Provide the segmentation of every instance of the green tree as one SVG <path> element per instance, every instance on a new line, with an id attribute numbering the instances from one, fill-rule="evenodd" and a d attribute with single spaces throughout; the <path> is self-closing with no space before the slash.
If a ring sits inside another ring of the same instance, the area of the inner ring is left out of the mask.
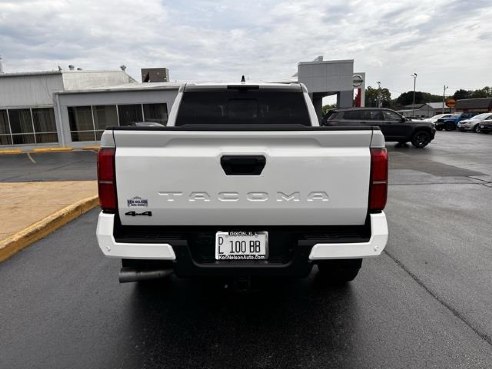
<path id="1" fill-rule="evenodd" d="M 442 96 L 440 95 L 435 95 L 428 93 L 423 92 L 423 102 L 421 103 L 436 102 L 441 102 L 442 100 Z"/>
<path id="2" fill-rule="evenodd" d="M 429 93 L 420 91 L 415 91 L 415 104 L 424 104 L 430 102 L 437 102 L 442 101 L 442 96 L 438 95 L 434 95 Z M 413 104 L 413 97 L 414 91 L 408 91 L 401 94 L 398 98 L 393 101 L 394 105 L 398 107 L 402 107 Z"/>
<path id="3" fill-rule="evenodd" d="M 336 108 L 336 104 L 327 104 L 322 107 L 322 114 L 323 116 L 327 114 L 329 110 L 331 110 L 335 108 Z"/>
<path id="4" fill-rule="evenodd" d="M 492 89 L 489 87 L 484 87 L 484 88 L 473 91 L 470 96 L 472 98 L 483 98 L 492 97 Z"/>
<path id="5" fill-rule="evenodd" d="M 453 98 L 457 100 L 461 99 L 465 99 L 470 98 L 472 91 L 461 89 L 458 90 L 454 92 L 456 93 L 453 94 Z"/>
<path id="6" fill-rule="evenodd" d="M 398 106 L 402 107 L 404 106 L 413 104 L 414 98 L 413 100 L 414 92 L 412 91 L 408 91 L 406 92 L 401 94 L 395 101 Z M 420 104 L 424 103 L 424 96 L 422 92 L 420 91 L 416 91 L 415 94 L 415 104 Z"/>
<path id="7" fill-rule="evenodd" d="M 453 98 L 457 100 L 463 99 L 474 98 L 483 98 L 492 97 L 492 87 L 485 86 L 484 88 L 475 90 L 468 90 L 460 89 L 456 91 L 453 95 Z"/>
<path id="8" fill-rule="evenodd" d="M 391 95 L 390 91 L 386 88 L 378 89 L 380 88 L 373 88 L 370 86 L 368 86 L 365 92 L 365 107 L 377 107 L 380 100 L 382 105 L 382 106 L 387 108 L 391 106 Z"/>

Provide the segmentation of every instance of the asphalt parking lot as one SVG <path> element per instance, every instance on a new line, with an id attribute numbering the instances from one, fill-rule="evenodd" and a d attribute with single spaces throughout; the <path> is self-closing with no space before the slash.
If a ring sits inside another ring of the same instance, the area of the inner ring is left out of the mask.
<path id="1" fill-rule="evenodd" d="M 118 283 L 119 261 L 105 259 L 96 244 L 95 229 L 98 210 L 93 210 L 0 265 L 0 339 L 1 345 L 0 368 L 273 368 L 492 368 L 492 213 L 492 135 L 439 131 L 435 140 L 424 150 L 390 144 L 390 195 L 386 210 L 390 229 L 389 243 L 382 257 L 365 260 L 357 280 L 343 287 L 327 287 L 317 280 L 315 270 L 307 279 L 288 281 L 258 281 L 248 290 L 237 290 L 218 281 L 208 282 L 173 278 L 168 281 L 144 286 Z M 90 151 L 32 157 L 0 157 L 1 181 L 95 179 L 95 154 Z"/>
<path id="2" fill-rule="evenodd" d="M 0 155 L 0 182 L 50 181 L 63 180 L 96 180 L 97 176 L 96 169 L 97 153 L 90 151 L 72 151 L 74 152 L 56 153 L 35 153 L 16 155 Z"/>

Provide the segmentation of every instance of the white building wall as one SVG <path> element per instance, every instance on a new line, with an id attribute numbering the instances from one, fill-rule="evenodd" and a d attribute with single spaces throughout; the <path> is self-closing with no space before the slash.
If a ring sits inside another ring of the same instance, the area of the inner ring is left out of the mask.
<path id="1" fill-rule="evenodd" d="M 54 72 L 50 74 L 36 75 L 5 75 L 0 77 L 0 108 L 33 107 L 44 107 L 53 105 L 53 92 L 63 91 L 63 84 L 62 73 Z"/>
<path id="2" fill-rule="evenodd" d="M 320 93 L 346 91 L 353 91 L 352 83 L 353 75 L 353 60 L 337 60 L 337 61 L 303 62 L 299 63 L 298 68 L 298 80 L 307 86 L 309 93 Z"/>

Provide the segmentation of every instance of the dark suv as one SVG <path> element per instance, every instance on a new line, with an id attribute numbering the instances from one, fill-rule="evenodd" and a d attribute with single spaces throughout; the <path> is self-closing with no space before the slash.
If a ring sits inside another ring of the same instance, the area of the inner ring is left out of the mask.
<path id="1" fill-rule="evenodd" d="M 379 126 L 384 136 L 386 141 L 392 141 L 402 143 L 411 142 L 416 148 L 422 148 L 429 144 L 434 138 L 436 130 L 433 124 L 429 122 L 407 120 L 407 119 L 393 110 L 382 108 L 347 108 L 343 109 L 336 109 L 332 110 L 322 118 L 321 125 L 330 126 L 345 126 L 350 125 L 375 126 Z"/>

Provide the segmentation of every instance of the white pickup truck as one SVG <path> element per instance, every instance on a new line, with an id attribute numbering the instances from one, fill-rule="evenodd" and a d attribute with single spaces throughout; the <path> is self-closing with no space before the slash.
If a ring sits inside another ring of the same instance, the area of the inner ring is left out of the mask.
<path id="1" fill-rule="evenodd" d="M 188 84 L 181 87 L 170 113 L 167 126 L 131 127 L 116 127 L 105 131 L 102 136 L 98 160 L 99 193 L 102 210 L 98 218 L 97 237 L 100 248 L 106 256 L 122 259 L 121 282 L 141 280 L 165 276 L 172 270 L 179 276 L 307 276 L 317 264 L 321 278 L 327 278 L 334 282 L 345 282 L 354 279 L 361 266 L 362 258 L 380 255 L 387 243 L 388 231 L 384 209 L 387 196 L 388 157 L 383 136 L 378 127 L 321 127 L 305 86 L 301 84 L 261 84 L 241 83 L 237 84 Z"/>

